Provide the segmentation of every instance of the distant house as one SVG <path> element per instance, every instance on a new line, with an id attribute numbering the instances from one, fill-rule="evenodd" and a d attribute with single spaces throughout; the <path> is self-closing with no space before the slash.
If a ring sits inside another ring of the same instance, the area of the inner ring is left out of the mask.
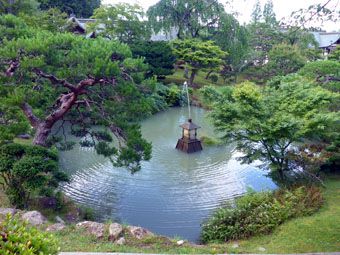
<path id="1" fill-rule="evenodd" d="M 329 54 L 334 50 L 336 49 L 336 46 L 340 44 L 340 32 L 309 32 L 314 35 L 315 40 L 318 42 L 320 50 L 321 49 L 323 49 L 324 53 L 324 55 L 328 55 Z"/>
<path id="2" fill-rule="evenodd" d="M 68 21 L 71 25 L 72 24 L 70 31 L 71 32 L 76 34 L 77 35 L 83 35 L 87 37 L 85 38 L 95 38 L 96 34 L 95 32 L 90 32 L 89 34 L 86 30 L 86 29 L 89 23 L 93 23 L 97 20 L 93 19 L 79 19 L 75 17 L 71 17 Z"/>

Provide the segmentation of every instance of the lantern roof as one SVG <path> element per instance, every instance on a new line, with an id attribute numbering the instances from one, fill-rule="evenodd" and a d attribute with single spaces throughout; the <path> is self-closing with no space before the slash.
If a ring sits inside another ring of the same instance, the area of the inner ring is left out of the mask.
<path id="1" fill-rule="evenodd" d="M 182 127 L 184 129 L 191 130 L 196 129 L 201 127 L 193 123 L 191 117 L 190 119 L 189 117 L 188 122 L 185 123 L 179 126 Z"/>

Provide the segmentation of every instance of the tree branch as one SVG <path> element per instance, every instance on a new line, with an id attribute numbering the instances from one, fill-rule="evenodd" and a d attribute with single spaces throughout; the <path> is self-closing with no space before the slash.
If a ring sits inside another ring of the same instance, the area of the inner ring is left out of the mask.
<path id="1" fill-rule="evenodd" d="M 45 74 L 41 71 L 36 69 L 37 70 L 34 70 L 36 74 L 40 77 L 46 78 L 53 82 L 60 84 L 65 87 L 71 90 L 72 92 L 76 92 L 77 90 L 76 86 L 73 85 L 68 82 L 64 79 L 59 79 L 56 77 L 52 75 L 49 75 Z"/>
<path id="2" fill-rule="evenodd" d="M 15 71 L 20 67 L 20 65 L 19 61 L 10 61 L 12 62 L 8 63 L 9 64 L 9 68 L 4 71 L 6 72 L 0 72 L 0 76 L 4 76 L 10 78 L 14 75 Z"/>
<path id="3" fill-rule="evenodd" d="M 41 121 L 37 116 L 36 118 L 35 114 L 34 114 L 32 109 L 28 103 L 25 102 L 19 106 L 22 110 L 23 112 L 30 122 L 32 126 L 33 126 L 36 130 L 41 123 Z"/>

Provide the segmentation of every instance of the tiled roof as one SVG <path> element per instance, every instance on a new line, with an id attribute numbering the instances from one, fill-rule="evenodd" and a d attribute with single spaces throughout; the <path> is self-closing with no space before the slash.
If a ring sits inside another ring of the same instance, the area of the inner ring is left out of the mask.
<path id="1" fill-rule="evenodd" d="M 340 38 L 340 32 L 309 32 L 312 33 L 314 35 L 315 39 L 319 44 L 319 47 L 322 48 L 328 47 L 337 42 Z"/>

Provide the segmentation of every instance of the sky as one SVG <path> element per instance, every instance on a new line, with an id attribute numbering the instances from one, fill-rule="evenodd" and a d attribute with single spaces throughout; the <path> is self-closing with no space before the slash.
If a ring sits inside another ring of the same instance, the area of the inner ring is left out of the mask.
<path id="1" fill-rule="evenodd" d="M 273 0 L 274 10 L 279 21 L 281 18 L 289 16 L 292 12 L 300 9 L 301 8 L 306 8 L 311 5 L 319 3 L 322 4 L 326 3 L 329 0 Z M 233 11 L 239 12 L 239 16 L 237 18 L 241 24 L 249 22 L 252 11 L 256 0 L 233 0 L 231 6 L 233 6 Z M 152 5 L 156 4 L 159 0 L 110 0 L 101 0 L 105 4 L 115 4 L 119 2 L 126 2 L 132 4 L 137 3 L 143 7 L 145 11 Z M 336 23 L 334 22 L 328 22 L 323 25 L 323 29 L 327 31 L 340 31 L 340 21 Z M 340 0 L 331 0 L 327 7 L 332 10 L 335 9 L 339 11 L 340 9 Z M 260 0 L 262 7 L 262 9 L 267 0 Z M 227 2 L 224 0 L 219 0 L 220 3 L 224 4 Z M 230 7 L 228 7 L 227 12 Z"/>

